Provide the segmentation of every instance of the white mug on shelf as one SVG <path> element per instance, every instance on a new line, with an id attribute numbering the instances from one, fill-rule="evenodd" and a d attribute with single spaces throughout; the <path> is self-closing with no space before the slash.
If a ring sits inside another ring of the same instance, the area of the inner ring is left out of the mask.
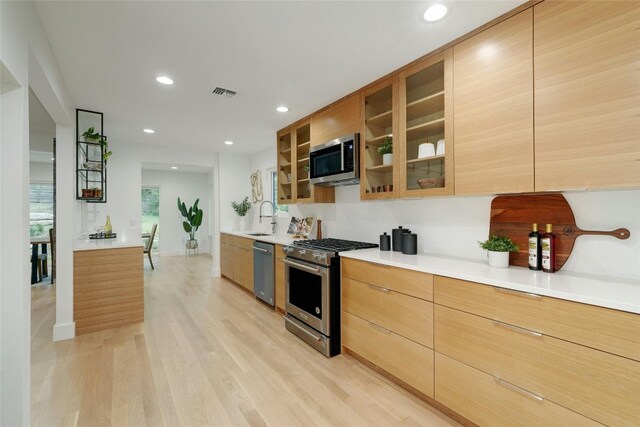
<path id="1" fill-rule="evenodd" d="M 436 155 L 435 149 L 435 145 L 432 143 L 423 143 L 418 146 L 418 158 L 421 158 L 432 157 Z"/>
<path id="2" fill-rule="evenodd" d="M 436 155 L 444 155 L 445 153 L 445 139 L 441 139 L 437 141 Z"/>

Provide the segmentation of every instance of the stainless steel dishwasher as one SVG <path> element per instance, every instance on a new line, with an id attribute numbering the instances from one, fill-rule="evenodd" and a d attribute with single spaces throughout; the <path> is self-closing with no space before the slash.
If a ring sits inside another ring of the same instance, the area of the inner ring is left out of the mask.
<path id="1" fill-rule="evenodd" d="M 274 283 L 275 279 L 274 272 L 274 245 L 257 241 L 253 242 L 254 280 L 254 295 L 274 307 Z"/>

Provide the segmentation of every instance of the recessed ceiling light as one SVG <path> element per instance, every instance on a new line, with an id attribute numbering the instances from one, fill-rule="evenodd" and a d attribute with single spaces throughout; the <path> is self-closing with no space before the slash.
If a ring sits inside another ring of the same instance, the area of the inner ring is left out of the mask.
<path id="1" fill-rule="evenodd" d="M 156 132 L 152 129 L 147 128 L 143 130 L 145 133 L 152 134 Z"/>
<path id="2" fill-rule="evenodd" d="M 289 108 L 285 106 L 279 106 L 275 109 L 279 112 L 284 113 L 289 111 Z"/>
<path id="3" fill-rule="evenodd" d="M 172 171 L 173 170 L 177 170 L 179 168 L 176 166 L 171 166 Z"/>
<path id="4" fill-rule="evenodd" d="M 232 145 L 234 144 L 233 141 L 224 141 L 224 144 L 228 145 Z"/>
<path id="5" fill-rule="evenodd" d="M 172 85 L 174 83 L 172 79 L 166 76 L 160 76 L 156 78 L 156 81 L 162 84 L 168 85 Z"/>
<path id="6" fill-rule="evenodd" d="M 434 4 L 428 8 L 425 12 L 423 16 L 424 20 L 428 22 L 435 22 L 441 20 L 446 15 L 448 11 L 447 7 L 441 4 Z"/>

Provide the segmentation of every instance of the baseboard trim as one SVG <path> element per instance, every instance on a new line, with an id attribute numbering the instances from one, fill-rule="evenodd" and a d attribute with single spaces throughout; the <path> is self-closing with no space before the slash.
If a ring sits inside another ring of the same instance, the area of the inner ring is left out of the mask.
<path id="1" fill-rule="evenodd" d="M 220 268 L 212 268 L 211 273 L 212 277 L 217 278 L 221 277 L 221 272 Z"/>
<path id="2" fill-rule="evenodd" d="M 60 324 L 55 324 L 53 330 L 53 341 L 60 341 L 69 339 L 73 339 L 75 336 L 75 322 L 68 323 Z"/>
<path id="3" fill-rule="evenodd" d="M 185 256 L 186 256 L 186 252 L 184 251 L 160 251 L 159 253 L 160 257 Z M 210 252 L 207 248 L 207 250 L 198 250 L 198 254 L 210 254 Z M 153 258 L 153 253 L 152 256 Z"/>

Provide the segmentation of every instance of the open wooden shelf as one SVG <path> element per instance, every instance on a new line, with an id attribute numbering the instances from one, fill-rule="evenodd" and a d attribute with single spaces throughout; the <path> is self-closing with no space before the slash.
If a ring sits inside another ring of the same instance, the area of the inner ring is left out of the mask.
<path id="1" fill-rule="evenodd" d="M 300 159 L 299 160 L 298 158 L 297 163 L 301 163 L 309 161 L 309 157 L 305 157 Z"/>
<path id="2" fill-rule="evenodd" d="M 309 182 L 309 178 L 304 178 L 306 179 L 299 179 L 297 182 L 298 184 L 303 183 Z"/>
<path id="3" fill-rule="evenodd" d="M 392 134 L 385 134 L 371 139 L 367 139 L 366 142 L 366 144 L 371 145 L 380 145 L 381 142 L 388 136 L 394 137 L 393 136 Z"/>
<path id="4" fill-rule="evenodd" d="M 439 119 L 432 120 L 424 123 L 407 128 L 406 132 L 407 136 L 407 141 L 410 141 L 421 138 L 425 138 L 428 136 L 438 135 L 444 133 L 445 119 L 440 117 Z"/>
<path id="5" fill-rule="evenodd" d="M 375 116 L 366 119 L 365 124 L 378 127 L 388 127 L 391 125 L 392 115 L 392 110 L 387 111 Z"/>

